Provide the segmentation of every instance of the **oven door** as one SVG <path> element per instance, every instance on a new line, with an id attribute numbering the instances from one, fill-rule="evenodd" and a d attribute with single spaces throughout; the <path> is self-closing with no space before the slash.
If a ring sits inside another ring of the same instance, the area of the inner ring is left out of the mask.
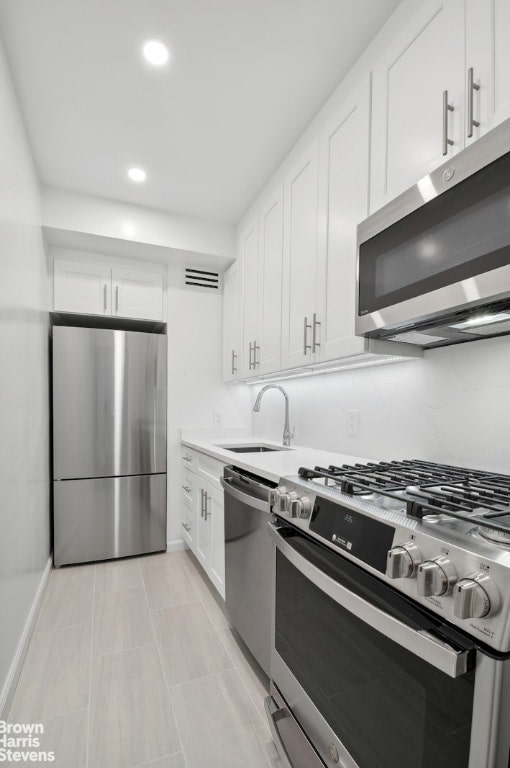
<path id="1" fill-rule="evenodd" d="M 271 526 L 276 545 L 275 616 L 270 676 L 277 689 L 273 706 L 266 706 L 275 738 L 290 765 L 296 765 L 288 755 L 297 751 L 294 743 L 287 748 L 284 740 L 289 732 L 295 742 L 297 731 L 288 728 L 288 718 L 293 716 L 327 766 L 349 768 L 485 768 L 492 763 L 488 756 L 490 734 L 476 726 L 476 738 L 471 738 L 475 697 L 475 668 L 485 657 L 475 652 L 470 642 L 450 627 L 442 627 L 439 619 L 413 604 L 395 590 L 345 558 L 290 527 Z M 485 708 L 491 705 L 484 690 Z"/>

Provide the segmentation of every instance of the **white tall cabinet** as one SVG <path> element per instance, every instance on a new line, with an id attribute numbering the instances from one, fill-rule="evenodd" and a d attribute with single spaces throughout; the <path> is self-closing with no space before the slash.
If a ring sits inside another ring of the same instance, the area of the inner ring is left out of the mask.
<path id="1" fill-rule="evenodd" d="M 467 143 L 474 141 L 493 127 L 510 116 L 510 46 L 508 40 L 508 33 L 510 29 L 510 3 L 506 0 L 466 0 L 466 90 L 469 95 L 469 68 L 473 69 L 473 83 L 475 90 L 471 93 L 473 108 L 473 118 L 480 126 L 473 125 L 472 137 L 467 137 Z"/>
<path id="2" fill-rule="evenodd" d="M 458 152 L 464 144 L 464 0 L 426 0 L 410 24 L 392 41 L 373 69 L 371 212 L 385 204 Z M 445 105 L 443 95 L 446 90 L 447 94 Z"/>
<path id="3" fill-rule="evenodd" d="M 315 139 L 293 165 L 284 178 L 284 246 L 282 292 L 282 322 L 281 327 L 282 337 L 281 361 L 283 369 L 299 366 L 311 361 L 312 357 L 313 315 L 315 302 L 318 212 L 318 143 Z"/>
<path id="4" fill-rule="evenodd" d="M 264 197 L 256 214 L 251 217 L 241 231 L 239 241 L 239 261 L 242 278 L 243 356 L 242 373 L 244 377 L 264 374 L 279 370 L 280 360 L 281 289 L 282 281 L 283 215 L 283 188 L 280 184 Z"/>
<path id="5" fill-rule="evenodd" d="M 223 322 L 224 334 L 223 357 L 223 375 L 224 381 L 230 381 L 240 378 L 242 370 L 242 359 L 241 292 L 240 263 L 236 260 L 225 273 L 223 280 Z"/>
<path id="6" fill-rule="evenodd" d="M 364 349 L 364 339 L 355 337 L 354 329 L 355 313 L 356 259 L 356 227 L 368 214 L 369 103 L 370 95 L 369 81 L 367 77 L 326 123 L 319 137 L 319 212 L 317 282 L 315 309 L 315 359 L 321 361 L 332 360 L 361 353 Z"/>
<path id="7" fill-rule="evenodd" d="M 283 186 L 280 182 L 262 201 L 259 212 L 259 246 L 257 292 L 257 340 L 259 348 L 254 371 L 259 375 L 278 371 L 280 367 L 281 345 L 281 323 L 283 232 Z"/>
<path id="8" fill-rule="evenodd" d="M 259 237 L 258 215 L 254 215 L 248 222 L 241 232 L 239 240 L 239 257 L 241 266 L 242 284 L 243 328 L 242 361 L 242 370 L 245 375 L 250 375 L 251 371 L 255 369 L 257 358 L 256 340 L 257 332 L 257 300 Z"/>

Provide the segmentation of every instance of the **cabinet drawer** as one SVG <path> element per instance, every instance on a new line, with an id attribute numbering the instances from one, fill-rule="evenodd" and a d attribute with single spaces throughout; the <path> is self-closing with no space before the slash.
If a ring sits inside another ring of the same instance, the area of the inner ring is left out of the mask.
<path id="1" fill-rule="evenodd" d="M 197 471 L 198 461 L 198 454 L 193 450 L 185 446 L 182 446 L 182 461 L 183 467 L 193 471 Z"/>
<path id="2" fill-rule="evenodd" d="M 193 550 L 194 534 L 194 518 L 192 510 L 187 506 L 183 503 L 181 510 L 181 519 L 182 533 L 183 539 Z"/>
<path id="3" fill-rule="evenodd" d="M 185 504 L 193 509 L 193 505 L 196 493 L 196 482 L 193 475 L 190 470 L 183 468 L 181 485 L 182 487 L 182 499 Z"/>
<path id="4" fill-rule="evenodd" d="M 220 479 L 223 475 L 224 463 L 210 456 L 204 454 L 198 453 L 197 458 L 197 474 L 203 479 L 213 483 L 215 487 L 220 487 Z"/>

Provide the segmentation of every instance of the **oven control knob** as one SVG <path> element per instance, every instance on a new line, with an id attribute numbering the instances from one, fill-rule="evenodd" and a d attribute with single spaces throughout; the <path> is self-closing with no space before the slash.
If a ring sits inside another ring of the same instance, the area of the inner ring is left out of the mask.
<path id="1" fill-rule="evenodd" d="M 292 517 L 296 516 L 292 512 L 291 505 L 293 501 L 297 498 L 297 494 L 295 491 L 291 491 L 287 493 L 280 494 L 279 499 L 279 511 L 282 512 L 287 513 Z"/>
<path id="2" fill-rule="evenodd" d="M 305 519 L 305 518 L 309 517 L 311 510 L 311 502 L 309 498 L 305 496 L 300 497 L 291 501 L 291 516 Z"/>
<path id="3" fill-rule="evenodd" d="M 486 574 L 482 572 L 478 572 L 458 581 L 455 586 L 454 593 L 454 614 L 458 619 L 479 618 L 488 617 L 495 614 L 499 609 L 501 601 L 499 590 L 490 577 Z"/>
<path id="4" fill-rule="evenodd" d="M 440 596 L 450 594 L 457 579 L 457 575 L 456 570 L 451 561 L 441 556 L 431 560 L 424 561 L 418 568 L 417 581 L 417 588 L 418 594 L 425 597 L 432 596 Z"/>
<path id="5" fill-rule="evenodd" d="M 394 547 L 388 551 L 386 570 L 386 575 L 390 578 L 394 579 L 399 578 L 409 578 L 415 575 L 418 567 L 422 561 L 421 554 L 417 546 L 412 542 L 408 542 L 401 545 Z"/>
<path id="6" fill-rule="evenodd" d="M 287 490 L 285 486 L 277 486 L 277 487 L 269 491 L 269 503 L 274 506 L 279 507 L 279 501 L 280 495 L 284 494 Z"/>

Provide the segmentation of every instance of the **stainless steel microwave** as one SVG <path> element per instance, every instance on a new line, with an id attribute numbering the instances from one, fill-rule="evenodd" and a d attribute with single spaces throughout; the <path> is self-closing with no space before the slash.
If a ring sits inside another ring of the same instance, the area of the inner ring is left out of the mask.
<path id="1" fill-rule="evenodd" d="M 510 333 L 510 120 L 507 120 L 451 159 L 363 222 L 358 227 L 358 265 L 356 335 L 405 342 L 428 348 Z"/>

